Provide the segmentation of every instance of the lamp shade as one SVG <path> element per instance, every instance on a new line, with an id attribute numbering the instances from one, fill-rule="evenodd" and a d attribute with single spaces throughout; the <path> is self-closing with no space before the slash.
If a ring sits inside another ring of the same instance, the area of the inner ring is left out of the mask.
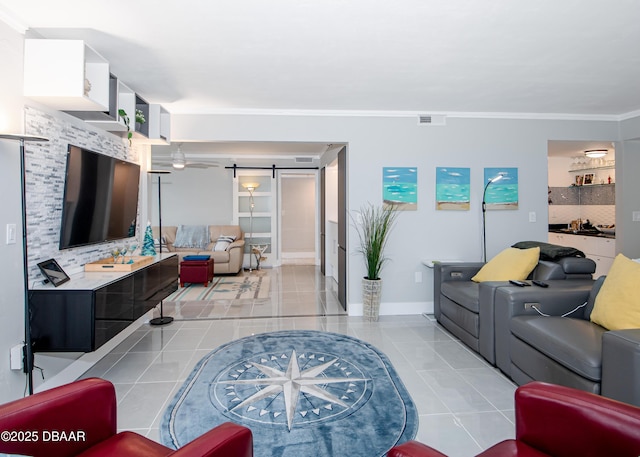
<path id="1" fill-rule="evenodd" d="M 250 191 L 252 191 L 259 187 L 260 185 L 259 183 L 255 182 L 243 182 L 245 183 L 241 183 L 242 187 Z"/>

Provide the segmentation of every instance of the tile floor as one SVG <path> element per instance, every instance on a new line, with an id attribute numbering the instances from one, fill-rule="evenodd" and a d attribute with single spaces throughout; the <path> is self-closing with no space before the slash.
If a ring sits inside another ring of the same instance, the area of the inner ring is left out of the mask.
<path id="1" fill-rule="evenodd" d="M 261 271 L 272 277 L 271 299 L 258 305 L 248 302 L 222 304 L 219 317 L 209 319 L 177 320 L 163 327 L 152 327 L 146 324 L 135 331 L 81 377 L 99 376 L 115 383 L 118 400 L 118 424 L 120 429 L 134 430 L 158 440 L 158 427 L 165 407 L 197 362 L 211 350 L 226 342 L 257 333 L 291 329 L 323 330 L 350 335 L 371 343 L 387 355 L 400 375 L 418 408 L 420 423 L 416 439 L 430 445 L 451 456 L 470 456 L 514 434 L 513 394 L 516 386 L 444 330 L 429 316 L 381 316 L 379 322 L 366 322 L 362 318 L 345 316 L 336 300 L 333 280 L 326 281 L 314 266 L 285 266 Z M 176 303 L 165 308 L 165 314 L 175 311 Z"/>

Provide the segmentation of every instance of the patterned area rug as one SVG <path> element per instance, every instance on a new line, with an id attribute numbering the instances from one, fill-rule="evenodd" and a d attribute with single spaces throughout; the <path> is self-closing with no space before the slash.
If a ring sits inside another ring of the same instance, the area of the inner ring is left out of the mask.
<path id="1" fill-rule="evenodd" d="M 386 356 L 368 343 L 345 335 L 315 331 L 281 331 L 250 336 L 225 344 L 212 352 L 200 361 L 164 413 L 160 429 L 161 441 L 167 446 L 179 448 L 220 423 L 230 421 L 250 427 L 254 438 L 254 453 L 255 457 L 343 456 L 382 457 L 391 447 L 415 437 L 418 425 L 418 414 L 409 394 Z"/>
<path id="2" fill-rule="evenodd" d="M 198 301 L 218 299 L 236 299 L 269 298 L 270 277 L 264 276 L 242 276 L 240 277 L 215 277 L 208 287 L 204 287 L 203 284 L 187 284 L 187 286 L 178 290 L 166 298 L 167 301 Z"/>

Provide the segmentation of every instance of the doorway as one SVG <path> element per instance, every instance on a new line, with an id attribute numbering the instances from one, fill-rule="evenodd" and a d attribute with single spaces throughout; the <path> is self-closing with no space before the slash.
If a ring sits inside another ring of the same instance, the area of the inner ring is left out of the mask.
<path id="1" fill-rule="evenodd" d="M 283 265 L 315 265 L 319 263 L 316 247 L 318 243 L 316 229 L 317 225 L 317 173 L 283 173 L 280 177 L 281 194 L 280 211 L 281 260 Z"/>

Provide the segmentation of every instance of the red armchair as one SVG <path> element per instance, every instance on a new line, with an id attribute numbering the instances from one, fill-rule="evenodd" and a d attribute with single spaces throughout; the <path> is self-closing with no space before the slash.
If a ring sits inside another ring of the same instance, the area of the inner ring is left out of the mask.
<path id="1" fill-rule="evenodd" d="M 513 457 L 532 457 L 551 456 L 560 457 L 595 456 L 638 457 L 640 453 L 640 408 L 590 393 L 566 387 L 539 382 L 532 382 L 518 388 L 515 395 L 516 429 L 516 438 L 512 440 L 504 440 L 478 455 L 484 457 L 508 456 Z M 388 457 L 441 457 L 445 455 L 414 440 L 395 447 L 389 451 Z"/>
<path id="2" fill-rule="evenodd" d="M 117 433 L 116 422 L 116 402 L 115 389 L 110 382 L 95 378 L 89 378 L 42 392 L 0 406 L 0 453 L 27 455 L 37 457 L 68 457 L 75 456 L 90 457 L 117 456 L 121 457 L 134 456 L 157 457 L 162 456 L 253 457 L 252 433 L 248 428 L 232 423 L 224 423 L 177 450 L 173 450 L 138 434 L 128 431 Z"/>

